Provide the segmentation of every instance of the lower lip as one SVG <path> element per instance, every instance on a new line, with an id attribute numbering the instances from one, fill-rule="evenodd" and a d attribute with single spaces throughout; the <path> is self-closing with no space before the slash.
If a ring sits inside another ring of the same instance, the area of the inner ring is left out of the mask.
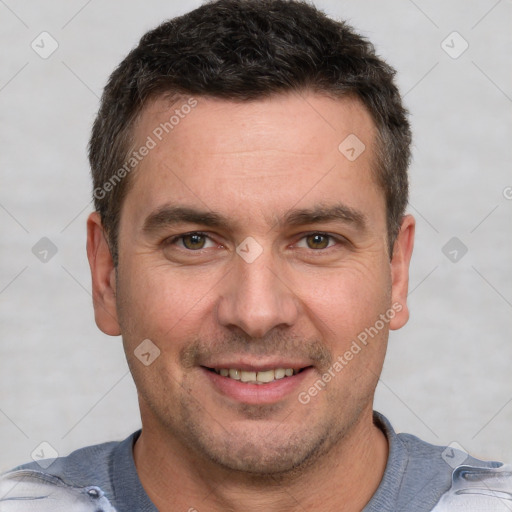
<path id="1" fill-rule="evenodd" d="M 309 367 L 294 375 L 262 384 L 252 384 L 246 383 L 227 377 L 222 376 L 201 366 L 203 372 L 217 390 L 224 395 L 243 403 L 252 404 L 268 404 L 277 402 L 285 398 L 292 393 L 302 387 L 304 381 L 314 369 Z"/>

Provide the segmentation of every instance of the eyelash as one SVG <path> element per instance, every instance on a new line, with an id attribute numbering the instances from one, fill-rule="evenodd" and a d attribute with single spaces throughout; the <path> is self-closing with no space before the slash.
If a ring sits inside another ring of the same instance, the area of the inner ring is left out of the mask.
<path id="1" fill-rule="evenodd" d="M 312 231 L 314 232 L 309 232 L 302 235 L 299 240 L 300 241 L 310 236 L 317 235 L 328 237 L 331 241 L 335 241 L 337 245 L 346 245 L 350 242 L 345 238 L 341 236 L 336 236 L 329 233 L 318 231 Z M 166 239 L 162 243 L 166 246 L 175 245 L 180 240 L 187 236 L 196 235 L 202 236 L 212 241 L 212 238 L 205 232 L 195 231 L 185 233 Z M 318 253 L 325 252 L 335 246 L 331 245 L 323 249 L 309 249 L 310 251 Z M 200 253 L 206 249 L 202 249 L 192 250 L 185 247 L 181 247 L 182 250 L 192 253 Z"/>
<path id="2" fill-rule="evenodd" d="M 199 231 L 191 231 L 193 232 L 189 232 L 182 234 L 174 236 L 163 241 L 164 245 L 167 246 L 171 245 L 175 245 L 177 241 L 187 236 L 196 235 L 202 236 L 209 239 L 213 241 L 209 235 L 207 233 Z M 202 251 L 202 249 L 199 249 L 195 251 L 183 247 L 182 249 L 189 252 L 198 252 L 198 253 Z"/>

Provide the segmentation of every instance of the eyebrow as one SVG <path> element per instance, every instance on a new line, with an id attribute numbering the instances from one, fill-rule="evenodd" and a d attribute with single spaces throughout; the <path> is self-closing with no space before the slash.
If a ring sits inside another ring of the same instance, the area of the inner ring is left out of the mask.
<path id="1" fill-rule="evenodd" d="M 367 227 L 367 216 L 360 211 L 346 205 L 340 203 L 335 205 L 329 206 L 318 205 L 310 209 L 303 209 L 293 210 L 287 213 L 282 221 L 279 221 L 279 224 L 294 226 L 326 222 L 341 221 L 345 223 L 353 225 L 360 230 L 364 231 Z"/>
<path id="2" fill-rule="evenodd" d="M 200 225 L 213 228 L 229 228 L 233 223 L 231 219 L 219 213 L 187 207 L 167 204 L 162 206 L 152 213 L 145 220 L 142 228 L 142 232 L 149 235 L 177 224 L 186 223 Z M 319 205 L 306 209 L 295 209 L 286 213 L 283 218 L 277 220 L 277 224 L 281 227 L 288 226 L 296 226 L 338 221 L 351 225 L 362 231 L 367 230 L 367 218 L 362 212 L 346 205 L 340 203 L 330 206 Z"/>
<path id="3" fill-rule="evenodd" d="M 193 208 L 180 206 L 164 205 L 151 214 L 145 219 L 142 230 L 145 234 L 151 234 L 162 229 L 176 224 L 187 223 L 202 225 L 210 227 L 220 227 L 229 225 L 229 219 L 220 214 L 212 212 L 199 210 Z"/>

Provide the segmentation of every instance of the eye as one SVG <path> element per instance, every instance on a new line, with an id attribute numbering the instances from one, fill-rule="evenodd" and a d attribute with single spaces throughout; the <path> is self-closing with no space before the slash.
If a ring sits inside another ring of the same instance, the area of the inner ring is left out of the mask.
<path id="1" fill-rule="evenodd" d="M 192 251 L 196 251 L 210 247 L 216 246 L 215 244 L 206 234 L 199 232 L 192 232 L 173 237 L 167 241 L 166 240 L 166 245 L 177 245 L 185 249 Z"/>
<path id="2" fill-rule="evenodd" d="M 340 240 L 337 240 L 331 235 L 324 233 L 319 232 L 306 235 L 301 240 L 297 245 L 299 247 L 316 250 L 326 249 L 336 244 Z"/>
<path id="3" fill-rule="evenodd" d="M 188 234 L 181 237 L 181 240 L 184 247 L 191 250 L 196 250 L 204 248 L 206 242 L 206 238 L 204 235 L 197 233 L 191 233 L 193 234 Z"/>

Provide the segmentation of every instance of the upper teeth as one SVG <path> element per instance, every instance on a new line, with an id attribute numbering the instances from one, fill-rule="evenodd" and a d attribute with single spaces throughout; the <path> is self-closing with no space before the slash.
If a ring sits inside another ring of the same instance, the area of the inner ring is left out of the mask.
<path id="1" fill-rule="evenodd" d="M 248 383 L 265 383 L 291 376 L 299 371 L 291 368 L 280 368 L 261 371 L 247 371 L 229 368 L 231 369 L 221 368 L 223 369 L 214 369 L 214 371 L 222 376 Z"/>

